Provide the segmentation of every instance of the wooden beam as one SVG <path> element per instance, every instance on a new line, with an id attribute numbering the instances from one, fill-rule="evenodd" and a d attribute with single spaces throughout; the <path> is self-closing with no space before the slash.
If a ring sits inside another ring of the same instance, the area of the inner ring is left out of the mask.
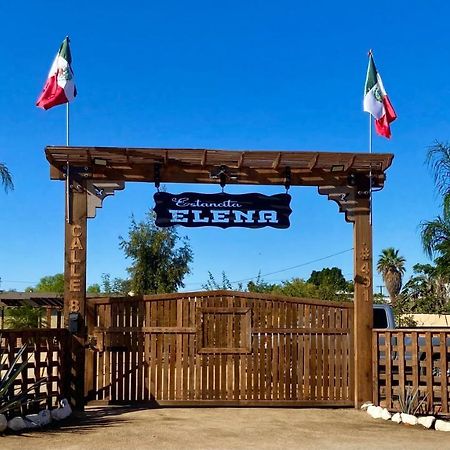
<path id="1" fill-rule="evenodd" d="M 372 256 L 372 230 L 370 220 L 370 214 L 355 215 L 353 231 L 354 229 L 354 330 L 353 334 L 354 354 L 354 399 L 356 408 L 366 401 L 372 401 L 372 351 L 371 347 L 372 339 L 373 317 L 373 279 Z"/>
<path id="2" fill-rule="evenodd" d="M 85 356 L 86 328 L 85 324 L 86 288 L 87 220 L 87 199 L 86 180 L 78 180 L 72 176 L 70 180 L 68 210 L 66 204 L 65 238 L 64 306 L 64 324 L 67 328 L 69 324 L 69 314 L 78 314 L 78 331 L 74 334 L 72 342 L 71 365 L 70 373 L 73 373 L 73 395 L 71 401 L 76 410 L 83 410 L 84 406 Z M 70 216 L 70 222 L 66 219 Z"/>
<path id="3" fill-rule="evenodd" d="M 245 156 L 245 152 L 241 152 L 240 156 L 239 157 L 237 168 L 240 169 L 242 168 L 244 161 Z"/>
<path id="4" fill-rule="evenodd" d="M 274 161 L 272 165 L 272 169 L 278 169 L 281 160 L 282 154 L 283 153 L 279 152 Z"/>

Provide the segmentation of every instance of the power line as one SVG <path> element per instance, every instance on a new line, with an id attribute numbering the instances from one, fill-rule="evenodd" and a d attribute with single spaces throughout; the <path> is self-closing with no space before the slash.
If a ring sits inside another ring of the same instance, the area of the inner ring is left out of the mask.
<path id="1" fill-rule="evenodd" d="M 260 276 L 261 278 L 264 277 L 284 272 L 301 267 L 317 262 L 331 258 L 354 250 L 351 248 L 346 250 L 345 250 L 329 255 L 306 262 L 280 270 L 256 276 L 235 281 L 231 281 L 229 282 L 233 284 L 251 280 Z"/>

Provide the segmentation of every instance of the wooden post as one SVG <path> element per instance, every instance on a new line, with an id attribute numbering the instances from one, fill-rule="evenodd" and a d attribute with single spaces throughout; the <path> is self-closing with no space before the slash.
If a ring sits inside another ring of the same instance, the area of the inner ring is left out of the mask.
<path id="1" fill-rule="evenodd" d="M 355 215 L 354 226 L 354 375 L 355 397 L 354 395 L 355 407 L 358 408 L 364 401 L 372 401 L 372 348 L 373 308 L 373 289 L 372 282 L 373 278 L 372 257 L 372 232 L 370 220 L 370 213 L 365 213 L 360 215 Z"/>
<path id="2" fill-rule="evenodd" d="M 68 394 L 75 409 L 84 410 L 84 382 L 85 360 L 84 352 L 86 340 L 85 314 L 86 308 L 86 258 L 87 236 L 87 193 L 85 180 L 78 181 L 74 175 L 70 177 L 69 199 L 66 209 L 65 236 L 65 262 L 64 285 L 64 324 L 67 329 L 69 325 L 69 314 L 78 312 L 78 331 L 72 335 L 71 369 L 69 373 L 71 378 L 68 382 L 70 389 Z"/>

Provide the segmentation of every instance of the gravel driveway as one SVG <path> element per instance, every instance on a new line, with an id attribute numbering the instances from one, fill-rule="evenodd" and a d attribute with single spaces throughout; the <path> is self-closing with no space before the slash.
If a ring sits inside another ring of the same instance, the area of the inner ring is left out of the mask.
<path id="1" fill-rule="evenodd" d="M 365 413 L 351 409 L 299 409 L 259 408 L 174 408 L 133 410 L 121 407 L 90 408 L 83 417 L 70 419 L 65 423 L 50 429 L 0 437 L 0 448 L 5 450 L 52 449 L 89 449 L 96 450 L 127 449 L 303 449 L 439 449 L 450 448 L 450 434 L 425 429 L 420 426 L 413 427 L 372 419 Z"/>

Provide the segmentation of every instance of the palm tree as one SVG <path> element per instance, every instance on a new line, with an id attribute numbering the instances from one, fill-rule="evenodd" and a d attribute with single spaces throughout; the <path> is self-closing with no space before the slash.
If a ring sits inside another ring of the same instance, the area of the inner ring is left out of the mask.
<path id="1" fill-rule="evenodd" d="M 432 171 L 434 176 L 435 186 L 439 194 L 442 195 L 443 201 L 444 216 L 448 216 L 450 212 L 450 145 L 447 143 L 443 143 L 436 141 L 433 146 L 429 147 L 426 160 L 429 167 Z"/>
<path id="2" fill-rule="evenodd" d="M 423 248 L 426 254 L 431 258 L 436 254 L 442 254 L 450 251 L 450 215 L 439 216 L 431 221 L 425 221 L 421 223 L 421 236 Z"/>
<path id="3" fill-rule="evenodd" d="M 3 185 L 6 192 L 9 190 L 13 190 L 15 188 L 14 187 L 11 174 L 5 164 L 0 162 L 0 184 L 2 184 Z"/>
<path id="4" fill-rule="evenodd" d="M 395 303 L 397 297 L 400 292 L 402 285 L 402 278 L 405 272 L 405 258 L 399 255 L 397 250 L 392 247 L 381 250 L 377 264 L 377 270 L 382 276 L 390 297 L 391 303 Z"/>

